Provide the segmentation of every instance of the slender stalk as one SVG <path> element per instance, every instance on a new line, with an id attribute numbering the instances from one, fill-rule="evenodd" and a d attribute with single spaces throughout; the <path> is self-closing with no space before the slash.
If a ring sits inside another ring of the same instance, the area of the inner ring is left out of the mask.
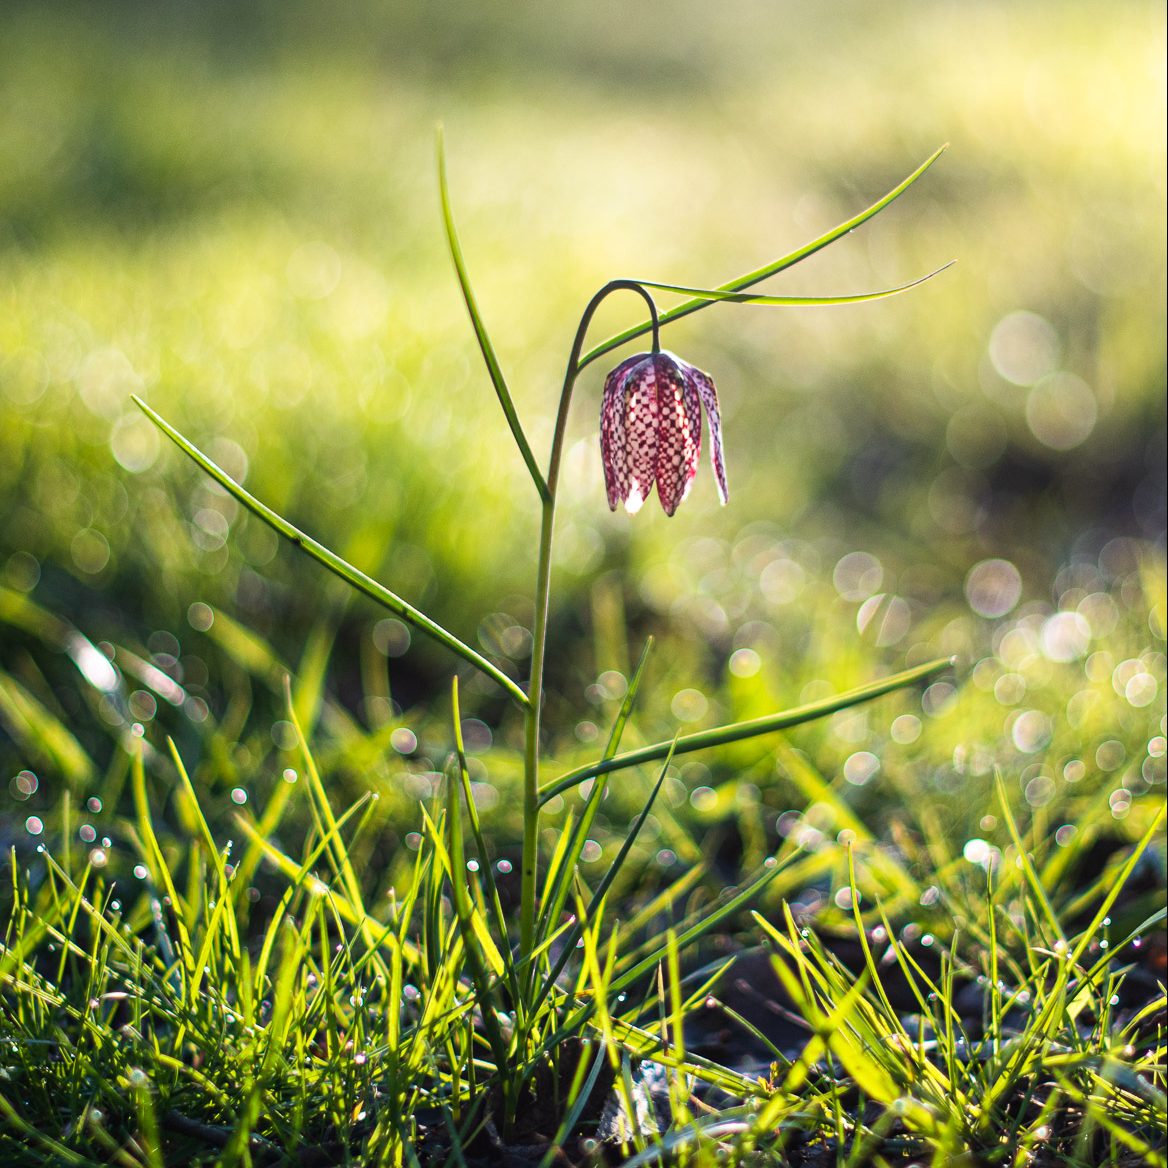
<path id="1" fill-rule="evenodd" d="M 524 809 L 520 921 L 521 953 L 530 953 L 533 948 L 537 875 L 538 820 L 541 807 L 539 784 L 539 738 L 543 696 L 543 683 L 550 595 L 550 578 L 558 481 L 571 399 L 580 369 L 580 358 L 586 334 L 596 310 L 608 295 L 623 290 L 636 292 L 644 298 L 650 310 L 653 352 L 659 351 L 659 325 L 656 305 L 649 293 L 637 282 L 630 280 L 614 280 L 602 287 L 589 302 L 580 320 L 567 365 L 552 442 L 542 504 L 531 665 L 525 726 Z"/>

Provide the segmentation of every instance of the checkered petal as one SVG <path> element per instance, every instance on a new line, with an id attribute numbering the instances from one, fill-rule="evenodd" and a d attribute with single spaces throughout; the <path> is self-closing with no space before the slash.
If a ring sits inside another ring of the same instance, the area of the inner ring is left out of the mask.
<path id="1" fill-rule="evenodd" d="M 646 354 L 638 354 L 623 361 L 606 378 L 602 401 L 600 430 L 602 459 L 609 507 L 613 510 L 628 498 L 630 483 L 628 437 L 625 424 L 624 385 L 630 370 L 645 358 Z"/>
<path id="2" fill-rule="evenodd" d="M 671 517 L 689 493 L 697 471 L 701 447 L 701 415 L 704 407 L 709 419 L 712 461 L 720 500 L 725 505 L 728 496 L 722 446 L 721 420 L 714 383 L 707 374 L 668 352 L 635 354 L 619 364 L 606 378 L 601 407 L 601 448 L 608 503 L 613 511 L 622 502 L 631 515 L 640 509 L 655 484 L 664 512 Z"/>
<path id="3" fill-rule="evenodd" d="M 647 497 L 655 481 L 659 418 L 657 369 L 653 358 L 643 360 L 632 368 L 626 378 L 624 386 L 624 421 L 628 451 L 629 488 L 625 501 L 626 512 L 635 515 Z"/>
<path id="4" fill-rule="evenodd" d="M 658 417 L 658 434 L 655 475 L 659 499 L 667 515 L 672 516 L 689 491 L 698 466 L 701 435 L 701 415 L 698 395 L 684 363 L 665 352 L 654 357 L 657 385 Z"/>
<path id="5" fill-rule="evenodd" d="M 694 385 L 707 415 L 711 442 L 711 457 L 720 501 L 724 506 L 728 499 L 728 492 L 723 453 L 721 419 L 714 382 L 706 373 L 692 366 L 686 366 L 688 376 Z"/>

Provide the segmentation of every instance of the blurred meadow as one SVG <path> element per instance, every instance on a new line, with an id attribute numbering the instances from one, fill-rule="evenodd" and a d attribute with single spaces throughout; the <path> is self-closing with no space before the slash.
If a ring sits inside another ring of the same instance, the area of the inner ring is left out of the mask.
<path id="1" fill-rule="evenodd" d="M 449 744 L 449 658 L 284 544 L 173 448 L 129 400 L 137 393 L 261 499 L 445 625 L 522 683 L 530 654 L 538 502 L 484 371 L 443 239 L 434 160 L 434 124 L 444 123 L 453 210 L 477 298 L 538 459 L 546 457 L 567 350 L 584 304 L 610 278 L 631 277 L 713 287 L 811 240 L 878 199 L 946 141 L 940 162 L 881 216 L 759 291 L 823 296 L 900 285 L 955 258 L 957 265 L 903 297 L 817 309 L 719 305 L 668 327 L 662 343 L 716 378 L 724 422 L 731 502 L 719 508 L 706 453 L 691 497 L 671 520 L 652 498 L 636 518 L 607 510 L 596 429 L 604 362 L 578 383 L 566 450 L 552 598 L 546 738 L 563 768 L 595 760 L 647 634 L 659 639 L 630 743 L 766 714 L 953 653 L 958 674 L 792 733 L 794 748 L 744 744 L 676 766 L 636 853 L 642 893 L 701 859 L 727 884 L 787 839 L 806 847 L 908 831 L 949 880 L 962 855 L 978 878 L 1012 845 L 992 807 L 994 767 L 1055 858 L 1079 832 L 1084 851 L 1043 869 L 1055 883 L 1094 841 L 1134 841 L 1163 801 L 1165 774 L 1165 10 L 1160 2 L 848 3 L 497 4 L 117 3 L 84 6 L 7 0 L 0 20 L 0 840 L 25 855 L 50 836 L 127 875 L 136 856 L 120 814 L 132 782 L 125 743 L 142 738 L 159 808 L 172 788 L 165 738 L 172 735 L 218 830 L 239 807 L 269 799 L 301 765 L 283 678 L 340 801 L 382 795 L 352 860 L 384 890 L 407 879 L 418 836 L 417 801 L 436 793 Z M 522 726 L 490 683 L 464 673 L 463 728 L 477 800 L 502 854 L 515 839 Z M 805 885 L 779 882 L 770 894 L 846 910 L 847 860 L 838 849 Z M 646 794 L 642 782 L 611 792 L 586 862 L 611 852 Z M 593 341 L 642 319 L 632 296 L 606 302 Z M 182 802 L 167 808 L 176 837 L 195 830 Z"/>
<path id="2" fill-rule="evenodd" d="M 666 637 L 656 717 L 709 725 L 742 701 L 758 711 L 946 652 L 977 662 L 995 616 L 1021 619 L 1049 666 L 1082 661 L 1117 622 L 1116 602 L 1142 611 L 1164 568 L 1164 12 L 1155 4 L 841 6 L 829 12 L 688 3 L 661 13 L 593 5 L 354 6 L 326 15 L 314 5 L 5 6 L 0 104 L 0 411 L 6 761 L 13 773 L 37 759 L 41 701 L 101 760 L 77 697 L 69 627 L 114 656 L 132 691 L 128 710 L 97 699 L 106 732 L 157 718 L 184 742 L 242 686 L 260 738 L 282 714 L 281 664 L 323 673 L 337 704 L 374 729 L 445 691 L 450 661 L 287 547 L 171 448 L 128 399 L 138 392 L 263 499 L 523 677 L 538 508 L 474 345 L 440 232 L 432 127 L 446 123 L 453 201 L 477 295 L 536 451 L 546 449 L 567 345 L 585 299 L 614 275 L 712 285 L 779 255 L 862 209 L 946 140 L 951 149 L 917 186 L 875 222 L 763 289 L 828 295 L 901 283 L 955 257 L 957 267 L 892 301 L 817 310 L 720 306 L 670 327 L 664 342 L 717 377 L 725 422 L 732 502 L 720 510 L 706 465 L 686 506 L 670 521 L 652 504 L 633 520 L 605 509 L 596 433 L 600 371 L 584 377 L 571 420 L 553 595 L 552 732 L 591 746 L 590 706 L 610 700 L 646 632 Z M 472 679 L 467 699 L 489 738 L 503 712 L 498 696 Z M 1162 616 L 1128 671 L 1162 677 Z M 594 338 L 640 319 L 635 300 L 604 307 Z M 159 692 L 152 665 L 185 687 Z"/>
<path id="3" fill-rule="evenodd" d="M 871 591 L 895 591 L 913 604 L 960 596 L 965 571 L 989 554 L 1017 563 L 1029 598 L 1048 600 L 1055 571 L 1123 536 L 1156 542 L 1164 525 L 1164 16 L 1158 4 L 846 5 L 813 15 L 795 6 L 691 4 L 634 13 L 604 5 L 353 6 L 326 15 L 315 6 L 5 5 L 0 132 L 2 542 L 7 583 L 36 593 L 98 640 L 120 627 L 182 635 L 192 600 L 223 606 L 293 653 L 312 619 L 344 598 L 168 449 L 128 400 L 137 391 L 271 504 L 469 636 L 478 618 L 524 596 L 538 512 L 475 350 L 441 236 L 433 161 L 433 124 L 446 123 L 454 207 L 479 300 L 537 451 L 546 447 L 567 345 L 583 302 L 614 275 L 711 285 L 793 248 L 873 201 L 946 140 L 952 148 L 910 196 L 855 235 L 765 289 L 828 294 L 898 284 L 955 257 L 959 265 L 925 288 L 889 302 L 821 310 L 720 307 L 672 327 L 665 343 L 716 374 L 730 448 L 732 507 L 720 513 L 706 474 L 679 517 L 606 515 L 595 432 L 600 371 L 582 387 L 573 413 L 562 529 L 563 619 L 572 621 L 603 571 L 627 567 L 634 603 L 658 615 L 708 592 L 710 629 L 729 642 L 736 629 L 705 563 L 753 536 L 810 545 L 828 567 L 850 549 L 872 553 L 885 571 Z M 593 335 L 640 319 L 617 298 Z M 424 649 L 409 664 L 431 677 L 445 667 Z"/>

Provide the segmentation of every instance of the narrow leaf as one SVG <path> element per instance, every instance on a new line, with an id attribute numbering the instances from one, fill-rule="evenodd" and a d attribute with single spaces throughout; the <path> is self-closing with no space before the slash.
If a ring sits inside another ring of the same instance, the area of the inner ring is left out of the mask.
<path id="1" fill-rule="evenodd" d="M 778 260 L 721 285 L 719 291 L 738 292 L 798 263 L 849 233 L 879 213 L 906 191 L 935 163 L 947 147 L 942 146 L 911 174 L 882 198 L 857 215 Z M 649 320 L 629 328 L 600 343 L 582 357 L 578 364 L 580 369 L 630 340 L 649 332 L 652 326 Z M 692 299 L 660 315 L 659 324 L 663 326 L 708 306 L 713 301 L 702 299 Z"/>
<path id="2" fill-rule="evenodd" d="M 447 179 L 443 131 L 439 125 L 436 136 L 438 175 L 443 221 L 447 241 L 459 284 L 486 367 L 513 436 L 539 494 L 546 503 L 550 497 L 548 486 L 539 468 L 523 430 L 487 331 L 478 309 L 470 283 L 453 219 Z"/>
<path id="3" fill-rule="evenodd" d="M 544 788 L 540 796 L 541 805 L 589 778 L 664 758 L 671 751 L 678 755 L 763 735 L 815 720 L 916 683 L 952 666 L 955 659 L 945 657 L 835 696 L 756 719 L 732 724 L 657 743 L 570 771 Z"/>
<path id="4" fill-rule="evenodd" d="M 699 288 L 690 286 L 644 280 L 636 281 L 643 286 L 689 296 L 697 300 L 749 304 L 764 306 L 825 306 L 857 303 L 894 296 L 926 282 L 951 267 L 957 261 L 951 261 L 925 275 L 907 283 L 889 288 L 871 292 L 830 296 L 782 296 Z"/>
<path id="5" fill-rule="evenodd" d="M 346 582 L 427 634 L 490 677 L 522 706 L 529 705 L 529 699 L 520 687 L 489 661 L 423 613 L 329 549 L 300 530 L 253 496 L 139 397 L 131 395 L 134 402 L 156 426 L 199 466 L 251 512 Z"/>

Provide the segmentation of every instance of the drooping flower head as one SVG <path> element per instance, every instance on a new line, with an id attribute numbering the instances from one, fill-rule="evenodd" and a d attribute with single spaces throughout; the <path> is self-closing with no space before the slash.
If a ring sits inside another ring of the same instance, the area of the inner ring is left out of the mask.
<path id="1" fill-rule="evenodd" d="M 616 367 L 606 378 L 601 409 L 601 448 L 609 506 L 614 511 L 622 501 L 630 515 L 638 511 L 655 483 L 665 514 L 672 516 L 689 491 L 697 470 L 701 446 L 701 415 L 703 406 L 708 417 L 712 461 L 720 501 L 725 504 L 728 497 L 722 447 L 721 422 L 714 382 L 707 374 L 666 351 L 633 355 Z"/>

